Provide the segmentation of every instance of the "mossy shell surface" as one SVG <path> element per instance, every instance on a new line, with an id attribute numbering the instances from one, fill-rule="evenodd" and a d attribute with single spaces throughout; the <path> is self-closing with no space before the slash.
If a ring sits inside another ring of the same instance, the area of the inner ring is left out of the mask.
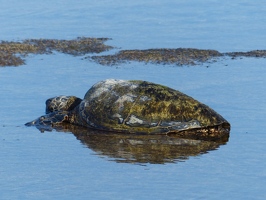
<path id="1" fill-rule="evenodd" d="M 71 123 L 98 129 L 112 131 L 134 133 L 140 133 L 153 134 L 160 133 L 179 132 L 185 130 L 217 126 L 223 124 L 229 124 L 223 117 L 207 106 L 188 96 L 178 91 L 165 86 L 145 81 L 141 81 L 131 80 L 131 81 L 111 79 L 108 79 L 97 83 L 86 92 L 84 99 L 74 110 L 70 112 L 69 122 Z"/>

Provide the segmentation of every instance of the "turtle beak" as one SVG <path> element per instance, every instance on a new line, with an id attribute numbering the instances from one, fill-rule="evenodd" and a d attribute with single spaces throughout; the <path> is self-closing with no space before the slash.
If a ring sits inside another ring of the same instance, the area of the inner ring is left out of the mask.
<path id="1" fill-rule="evenodd" d="M 43 116 L 40 117 L 30 122 L 28 122 L 24 125 L 29 126 L 34 126 L 43 125 L 47 122 L 50 122 L 51 124 L 50 120 L 46 120 L 48 121 L 44 120 L 47 119 Z M 50 124 L 48 123 L 47 124 Z"/>
<path id="2" fill-rule="evenodd" d="M 26 126 L 34 126 L 36 124 L 36 120 L 33 120 L 33 121 L 25 123 Z"/>

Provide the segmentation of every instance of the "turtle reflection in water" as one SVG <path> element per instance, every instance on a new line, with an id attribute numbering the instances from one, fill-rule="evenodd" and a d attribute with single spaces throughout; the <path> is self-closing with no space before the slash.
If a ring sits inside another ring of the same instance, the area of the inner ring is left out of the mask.
<path id="1" fill-rule="evenodd" d="M 230 125 L 223 117 L 207 106 L 184 94 L 171 88 L 150 82 L 134 80 L 129 81 L 125 80 L 108 79 L 97 83 L 88 90 L 83 100 L 73 96 L 60 96 L 46 100 L 46 111 L 47 115 L 42 116 L 31 122 L 26 123 L 27 126 L 34 125 L 41 130 L 49 130 L 57 127 L 64 123 L 68 123 L 105 131 L 133 134 L 140 134 L 149 135 L 158 134 L 167 135 L 174 134 L 179 137 L 186 138 L 209 140 L 219 140 L 223 139 L 227 140 L 229 136 Z"/>
<path id="2" fill-rule="evenodd" d="M 172 163 L 183 162 L 192 157 L 201 155 L 217 149 L 222 145 L 226 144 L 227 141 L 210 141 L 189 139 L 179 138 L 174 135 L 169 136 L 167 135 L 139 135 L 133 134 L 113 133 L 86 128 L 65 123 L 59 129 L 59 131 L 65 131 L 72 132 L 81 143 L 93 151 L 98 156 L 105 159 L 119 163 L 146 164 L 146 163 L 157 164 Z"/>

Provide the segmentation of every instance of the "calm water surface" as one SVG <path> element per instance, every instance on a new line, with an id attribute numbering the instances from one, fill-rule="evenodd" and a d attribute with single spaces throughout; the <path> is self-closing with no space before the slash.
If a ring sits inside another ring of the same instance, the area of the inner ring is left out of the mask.
<path id="1" fill-rule="evenodd" d="M 114 67 L 107 67 L 76 57 L 56 53 L 52 55 L 32 55 L 26 58 L 26 66 L 0 68 L 0 89 L 1 93 L 0 104 L 0 160 L 0 199 L 153 199 L 265 199 L 266 167 L 266 125 L 265 121 L 266 105 L 265 79 L 266 75 L 266 59 L 243 58 L 235 60 L 225 59 L 211 64 L 189 67 L 164 66 L 138 63 L 125 64 Z M 266 4 L 261 1 L 194 1 L 136 1 L 128 3 L 121 1 L 15 1 L 1 1 L 0 24 L 0 35 L 2 40 L 15 40 L 31 38 L 43 38 L 72 39 L 80 36 L 113 38 L 107 43 L 125 49 L 168 48 L 188 47 L 210 49 L 215 49 L 222 52 L 231 51 L 245 51 L 259 49 L 265 49 L 266 33 Z M 107 78 L 140 79 L 163 84 L 179 90 L 210 106 L 223 116 L 231 123 L 232 129 L 229 141 L 224 145 L 217 146 L 204 153 L 173 158 L 164 163 L 138 162 L 124 163 L 116 157 L 132 156 L 129 152 L 117 151 L 118 155 L 96 145 L 98 141 L 90 137 L 87 143 L 79 137 L 69 132 L 49 132 L 41 133 L 34 127 L 25 127 L 24 123 L 44 114 L 44 103 L 47 98 L 63 94 L 83 97 L 87 90 L 96 82 Z"/>

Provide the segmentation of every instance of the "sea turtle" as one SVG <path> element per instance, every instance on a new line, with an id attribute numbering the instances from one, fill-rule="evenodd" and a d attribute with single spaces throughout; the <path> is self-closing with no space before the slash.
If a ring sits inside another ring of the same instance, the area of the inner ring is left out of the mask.
<path id="1" fill-rule="evenodd" d="M 87 91 L 83 100 L 73 96 L 60 96 L 48 99 L 46 102 L 46 112 L 47 114 L 25 124 L 29 126 L 34 125 L 40 129 L 44 129 L 57 126 L 63 123 L 68 123 L 100 130 L 126 133 L 147 134 L 167 134 L 174 133 L 185 137 L 190 136 L 193 138 L 219 138 L 229 134 L 230 129 L 230 125 L 223 117 L 207 106 L 188 96 L 178 91 L 165 86 L 145 81 L 137 80 L 126 80 L 109 79 L 98 82 Z M 190 130 L 198 130 L 196 134 Z"/>

